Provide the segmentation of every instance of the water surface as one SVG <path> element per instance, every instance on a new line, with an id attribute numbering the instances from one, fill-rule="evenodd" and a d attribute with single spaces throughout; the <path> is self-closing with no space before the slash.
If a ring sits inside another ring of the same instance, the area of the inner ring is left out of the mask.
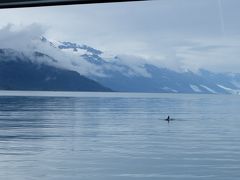
<path id="1" fill-rule="evenodd" d="M 203 179 L 226 180 L 237 180 L 240 176 L 240 116 L 239 112 L 240 96 L 226 95 L 196 95 L 174 94 L 151 94 L 117 93 L 36 92 L 0 91 L 0 178 L 6 180 L 33 180 L 37 179 L 52 180 L 97 180 L 101 179 L 106 180 L 158 179 L 171 180 Z M 169 115 L 176 119 L 168 124 L 164 119 Z"/>

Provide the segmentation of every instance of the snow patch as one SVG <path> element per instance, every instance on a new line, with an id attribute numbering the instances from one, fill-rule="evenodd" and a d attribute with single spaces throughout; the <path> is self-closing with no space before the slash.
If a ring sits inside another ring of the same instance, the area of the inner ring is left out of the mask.
<path id="1" fill-rule="evenodd" d="M 75 50 L 70 48 L 68 49 L 62 49 L 60 50 L 70 55 L 74 55 L 79 56 L 90 54 L 89 53 L 87 50 L 81 49 L 77 49 Z"/>
<path id="2" fill-rule="evenodd" d="M 212 89 L 204 85 L 199 85 L 208 91 L 215 94 L 217 92 Z"/>
<path id="3" fill-rule="evenodd" d="M 223 89 L 232 94 L 240 94 L 240 90 L 233 89 L 225 86 L 221 85 L 218 84 L 217 86 Z"/>
<path id="4" fill-rule="evenodd" d="M 201 93 L 202 91 L 198 86 L 190 84 L 191 89 L 195 92 L 197 93 Z"/>
<path id="5" fill-rule="evenodd" d="M 164 87 L 161 89 L 169 91 L 176 93 L 179 91 L 176 90 L 168 87 Z"/>

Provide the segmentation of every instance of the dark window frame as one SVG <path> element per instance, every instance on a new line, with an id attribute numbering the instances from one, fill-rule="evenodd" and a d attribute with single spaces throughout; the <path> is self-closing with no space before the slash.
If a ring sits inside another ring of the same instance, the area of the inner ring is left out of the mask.
<path id="1" fill-rule="evenodd" d="M 0 0 L 0 9 L 9 8 L 17 8 L 32 7 L 51 6 L 68 5 L 81 4 L 85 4 L 102 3 L 121 2 L 136 1 L 145 1 L 143 0 Z"/>

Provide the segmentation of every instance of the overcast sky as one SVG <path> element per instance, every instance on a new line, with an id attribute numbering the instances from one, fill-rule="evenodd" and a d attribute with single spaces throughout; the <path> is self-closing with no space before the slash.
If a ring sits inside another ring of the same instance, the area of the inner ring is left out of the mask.
<path id="1" fill-rule="evenodd" d="M 240 72 L 240 0 L 156 0 L 154 1 L 118 3 L 79 5 L 32 8 L 12 9 L 0 10 L 0 27 L 3 27 L 10 23 L 16 25 L 15 28 L 20 29 L 34 23 L 41 25 L 44 30 L 44 35 L 51 39 L 83 43 L 113 54 L 129 54 L 144 57 L 150 61 L 165 65 L 175 69 L 184 68 L 194 70 L 201 68 L 205 68 L 214 71 L 221 71 Z"/>

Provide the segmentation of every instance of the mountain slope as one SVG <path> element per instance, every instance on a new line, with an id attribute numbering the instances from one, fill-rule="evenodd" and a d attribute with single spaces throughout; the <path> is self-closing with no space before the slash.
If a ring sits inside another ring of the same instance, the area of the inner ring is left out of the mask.
<path id="1" fill-rule="evenodd" d="M 0 89 L 9 90 L 45 90 L 68 91 L 111 91 L 110 89 L 105 87 L 94 81 L 81 75 L 77 72 L 64 69 L 57 68 L 43 63 L 41 64 L 32 61 L 22 53 L 19 53 L 16 51 L 8 49 L 0 49 Z M 38 56 L 44 56 L 39 53 L 34 54 Z"/>
<path id="2" fill-rule="evenodd" d="M 101 76 L 93 75 L 89 76 L 89 77 L 110 88 L 116 91 L 133 92 L 153 92 L 176 93 L 210 93 L 235 94 L 239 94 L 240 90 L 240 74 L 216 73 L 210 72 L 206 70 L 199 70 L 198 74 L 190 71 L 184 72 L 177 72 L 166 68 L 162 68 L 146 62 L 138 62 L 134 64 L 126 63 L 126 59 L 123 57 L 113 56 L 110 60 L 104 58 L 104 52 L 90 47 L 85 45 L 79 45 L 75 43 L 63 42 L 58 45 L 59 49 L 69 52 L 71 52 L 77 56 L 79 56 L 79 61 L 84 60 L 101 68 L 105 75 L 106 76 Z"/>
<path id="3" fill-rule="evenodd" d="M 117 55 L 107 55 L 102 51 L 86 45 L 67 42 L 62 42 L 50 41 L 42 36 L 39 43 L 40 47 L 34 46 L 32 54 L 30 55 L 10 49 L 0 49 L 0 89 L 7 89 L 51 90 L 94 91 L 111 91 L 109 90 L 124 92 L 146 92 L 169 93 L 185 93 L 240 94 L 240 74 L 236 73 L 214 73 L 203 69 L 195 73 L 190 71 L 178 72 L 159 65 L 150 64 L 147 60 L 139 58 L 135 56 Z"/>

